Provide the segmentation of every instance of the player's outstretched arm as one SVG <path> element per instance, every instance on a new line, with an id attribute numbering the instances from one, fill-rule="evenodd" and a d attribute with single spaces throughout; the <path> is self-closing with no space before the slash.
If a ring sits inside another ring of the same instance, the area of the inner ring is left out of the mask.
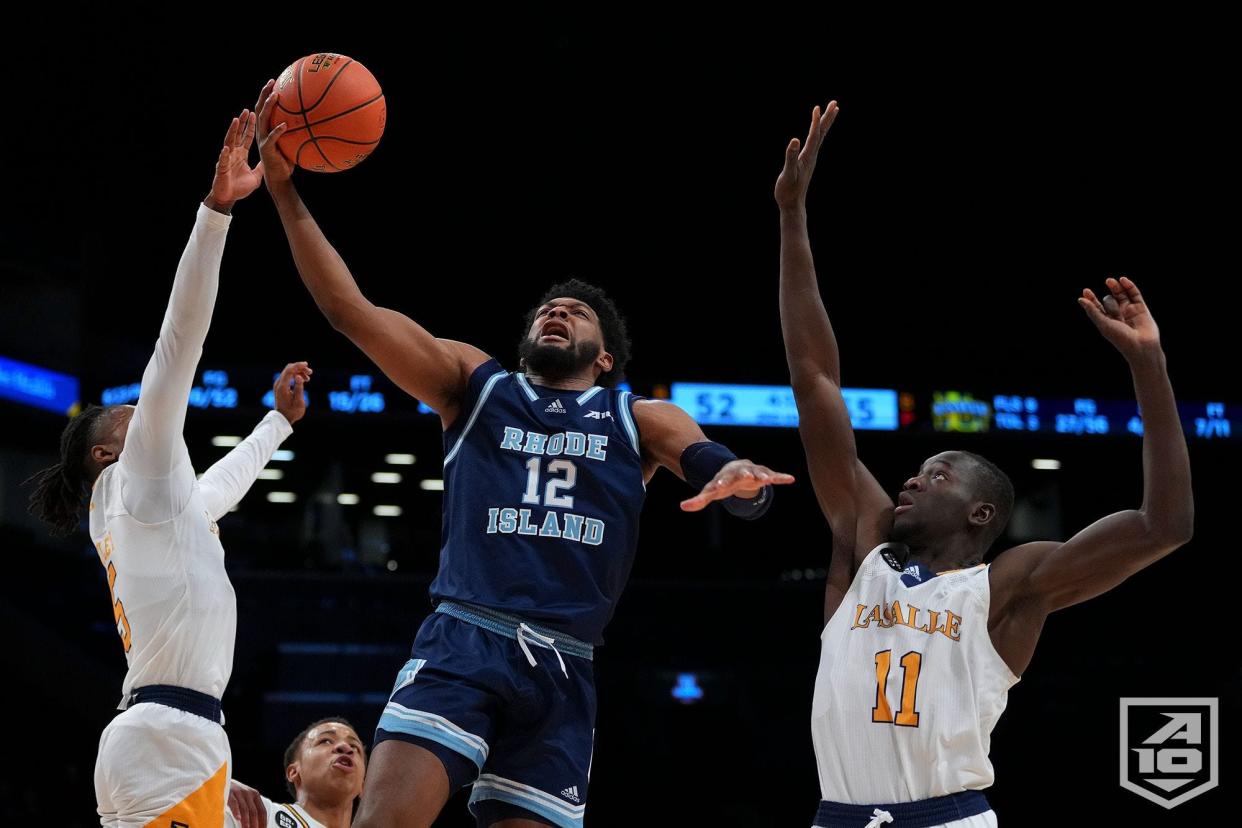
<path id="1" fill-rule="evenodd" d="M 815 107 L 805 145 L 793 138 L 787 146 L 784 166 L 775 186 L 775 197 L 780 209 L 781 244 L 779 301 L 783 339 L 800 421 L 799 428 L 817 498 L 834 534 L 834 556 L 829 572 L 830 586 L 847 587 L 858 564 L 875 545 L 887 539 L 894 507 L 892 501 L 858 459 L 850 417 L 841 390 L 841 372 L 837 339 L 820 295 L 807 229 L 806 194 L 822 143 L 839 110 L 835 100 L 822 109 Z"/>
<path id="2" fill-rule="evenodd" d="M 1143 423 L 1143 500 L 1140 507 L 1106 516 L 1062 543 L 1040 542 L 1021 545 L 999 556 L 992 567 L 993 600 L 1022 602 L 1045 613 L 1083 601 L 1107 591 L 1190 540 L 1193 530 L 1194 509 L 1188 451 L 1155 322 L 1135 282 L 1124 278 L 1107 280 L 1108 293 L 1101 299 L 1088 289 L 1078 301 L 1103 336 L 1119 350 L 1129 366 Z"/>
<path id="3" fill-rule="evenodd" d="M 303 385 L 311 379 L 312 370 L 306 362 L 287 364 L 274 383 L 275 410 L 268 413 L 245 439 L 204 472 L 199 482 L 205 505 L 214 520 L 218 520 L 243 498 L 279 446 L 292 432 L 292 426 L 304 416 L 306 409 Z"/>
<path id="4" fill-rule="evenodd" d="M 438 411 L 447 426 L 456 418 L 460 399 L 474 370 L 489 358 L 483 351 L 464 343 L 437 338 L 405 315 L 373 304 L 365 298 L 342 258 L 329 242 L 296 191 L 291 179 L 292 165 L 280 152 L 276 143 L 287 127 L 281 122 L 267 129 L 275 106 L 274 81 L 269 81 L 260 94 L 256 108 L 264 177 L 284 227 L 299 275 L 330 324 L 349 338 L 399 387 Z"/>
<path id="5" fill-rule="evenodd" d="M 757 517 L 767 510 L 771 486 L 792 484 L 795 477 L 737 457 L 722 444 L 710 441 L 690 415 L 678 406 L 660 400 L 640 400 L 635 403 L 633 412 L 640 436 L 645 478 L 649 478 L 660 467 L 667 468 L 700 491 L 696 495 L 681 502 L 683 511 L 699 511 L 714 501 L 722 501 L 728 511 L 746 518 Z"/>
<path id="6" fill-rule="evenodd" d="M 177 269 L 167 309 L 153 354 L 143 373 L 140 395 L 119 461 L 131 478 L 124 491 L 124 500 L 132 515 L 145 522 L 158 523 L 179 513 L 191 491 L 194 479 L 182 433 L 190 390 L 210 324 L 218 288 L 220 266 L 233 204 L 251 194 L 261 183 L 261 170 L 248 167 L 247 159 L 255 132 L 255 115 L 245 109 L 230 123 L 217 161 L 210 191 L 199 210 L 196 222 Z"/>

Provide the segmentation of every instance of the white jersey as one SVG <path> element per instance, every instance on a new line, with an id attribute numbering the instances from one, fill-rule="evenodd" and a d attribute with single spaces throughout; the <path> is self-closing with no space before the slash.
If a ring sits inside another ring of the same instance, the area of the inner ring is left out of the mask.
<path id="1" fill-rule="evenodd" d="M 231 673 L 236 625 L 236 600 L 225 570 L 217 520 L 244 495 L 292 427 L 279 412 L 269 412 L 250 436 L 196 480 L 182 434 L 189 394 L 214 306 L 220 259 L 230 218 L 202 206 L 180 265 L 154 354 L 144 373 L 140 394 L 119 460 L 105 468 L 96 481 L 90 502 L 89 529 L 108 578 L 115 619 L 128 665 L 120 707 L 124 709 L 132 689 L 153 684 L 176 685 L 221 698 Z"/>
<path id="2" fill-rule="evenodd" d="M 884 560 L 884 544 L 867 554 L 844 599 L 824 629 L 812 711 L 812 732 L 823 800 L 850 804 L 903 803 L 988 787 L 994 780 L 989 757 L 990 733 L 1006 705 L 1008 690 L 1019 680 L 996 652 L 988 631 L 990 597 L 989 566 L 944 572 L 919 583 L 917 573 L 904 577 Z"/>
<path id="3" fill-rule="evenodd" d="M 315 819 L 301 806 L 294 804 L 276 804 L 267 798 L 262 797 L 267 816 L 266 828 L 326 828 L 323 824 Z M 225 824 L 226 828 L 239 828 L 239 824 L 229 812 L 226 817 Z"/>

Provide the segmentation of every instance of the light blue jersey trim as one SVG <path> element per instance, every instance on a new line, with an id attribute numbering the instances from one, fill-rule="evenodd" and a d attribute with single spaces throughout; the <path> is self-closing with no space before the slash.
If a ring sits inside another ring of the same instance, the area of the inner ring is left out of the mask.
<path id="1" fill-rule="evenodd" d="M 550 821 L 560 828 L 581 828 L 586 804 L 573 805 L 535 788 L 490 774 L 482 774 L 474 784 L 470 800 L 471 811 L 476 803 L 483 800 L 497 800 L 524 808 Z"/>
<path id="2" fill-rule="evenodd" d="M 519 384 L 522 388 L 529 399 L 529 400 L 534 401 L 538 399 L 538 395 L 530 385 L 524 373 L 518 373 L 515 375 Z"/>
<path id="3" fill-rule="evenodd" d="M 423 711 L 416 711 L 391 701 L 385 708 L 377 727 L 392 733 L 398 733 L 426 738 L 452 750 L 470 760 L 481 770 L 489 752 L 489 747 L 485 740 L 458 727 L 443 717 Z"/>
<path id="4" fill-rule="evenodd" d="M 443 600 L 435 607 L 435 612 L 442 613 L 514 640 L 518 640 L 518 628 L 523 624 L 535 632 L 548 638 L 558 651 L 589 660 L 593 660 L 593 645 L 579 640 L 571 636 L 537 624 L 525 622 L 522 618 L 498 611 L 450 600 Z"/>
<path id="5" fill-rule="evenodd" d="M 595 386 L 585 392 L 576 399 L 577 404 L 581 405 L 585 403 L 604 389 L 599 386 Z"/>
<path id="6" fill-rule="evenodd" d="M 485 385 L 466 425 L 451 451 L 445 458 L 443 465 L 446 467 L 454 458 L 481 411 L 483 406 L 494 387 L 501 379 L 508 375 L 507 372 L 501 371 L 492 376 Z"/>
<path id="7" fill-rule="evenodd" d="M 625 430 L 636 453 L 641 455 L 637 429 L 632 416 L 630 405 L 631 393 L 622 391 L 619 395 L 618 400 L 619 417 Z"/>

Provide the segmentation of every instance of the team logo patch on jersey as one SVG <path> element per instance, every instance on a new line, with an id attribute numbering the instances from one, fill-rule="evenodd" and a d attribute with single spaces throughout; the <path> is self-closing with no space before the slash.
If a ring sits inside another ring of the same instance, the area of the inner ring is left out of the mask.
<path id="1" fill-rule="evenodd" d="M 1219 700 L 1215 698 L 1121 698 L 1120 703 L 1121 786 L 1169 810 L 1217 786 L 1218 782 Z"/>
<path id="2" fill-rule="evenodd" d="M 282 810 L 278 810 L 275 815 L 274 822 L 280 828 L 301 828 L 295 818 L 286 811 Z"/>
<path id="3" fill-rule="evenodd" d="M 566 413 L 566 410 L 563 406 L 560 399 L 558 398 L 545 409 L 545 413 Z"/>
<path id="4" fill-rule="evenodd" d="M 609 411 L 589 411 L 584 414 L 585 418 L 601 420 L 606 419 L 612 419 L 612 413 Z"/>
<path id="5" fill-rule="evenodd" d="M 909 556 L 910 552 L 909 548 L 904 544 L 891 542 L 883 545 L 880 551 L 880 555 L 887 565 L 898 573 L 902 573 Z"/>

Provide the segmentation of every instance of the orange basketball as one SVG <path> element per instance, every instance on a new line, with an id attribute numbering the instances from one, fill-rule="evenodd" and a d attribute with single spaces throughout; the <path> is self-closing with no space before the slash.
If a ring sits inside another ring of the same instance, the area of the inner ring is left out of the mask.
<path id="1" fill-rule="evenodd" d="M 285 157 L 303 169 L 319 172 L 336 172 L 356 166 L 370 154 L 382 136 L 386 120 L 386 103 L 380 86 L 369 70 L 359 62 L 346 56 L 332 53 L 317 53 L 297 60 L 282 72 L 277 81 L 274 93 L 277 97 L 268 127 L 285 122 L 288 130 L 278 140 L 278 147 Z"/>

